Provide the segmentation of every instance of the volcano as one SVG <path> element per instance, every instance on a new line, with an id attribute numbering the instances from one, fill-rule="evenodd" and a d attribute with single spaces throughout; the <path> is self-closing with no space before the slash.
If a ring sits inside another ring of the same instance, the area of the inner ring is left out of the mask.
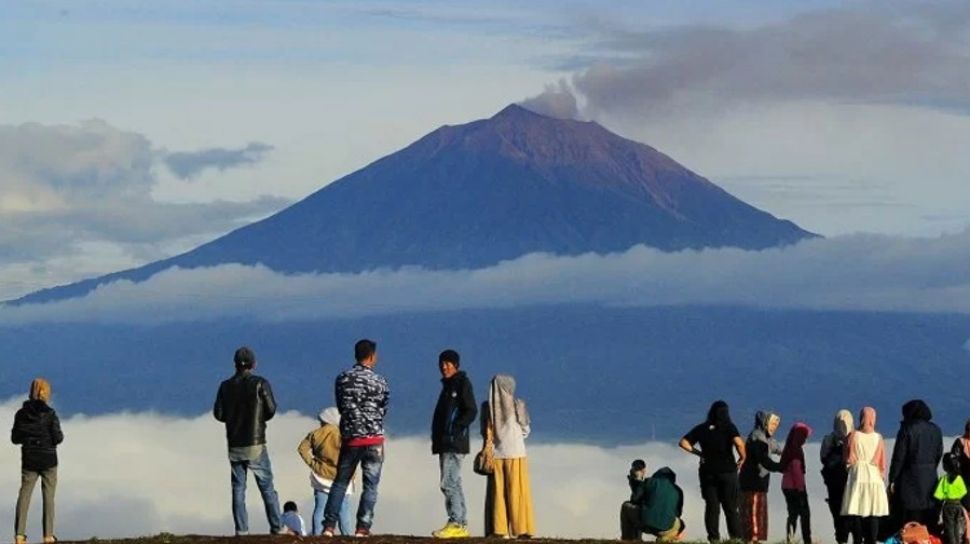
<path id="1" fill-rule="evenodd" d="M 278 272 L 349 272 L 417 266 L 432 269 L 476 269 L 534 252 L 562 255 L 620 252 L 640 243 L 666 251 L 728 246 L 755 250 L 791 244 L 815 235 L 744 202 L 650 146 L 620 137 L 597 123 L 550 118 L 512 104 L 490 118 L 456 126 L 442 126 L 408 146 L 330 184 L 279 213 L 239 229 L 181 255 L 122 272 L 33 293 L 15 302 L 39 302 L 81 296 L 98 286 L 121 278 L 140 282 L 169 267 L 195 268 L 231 263 L 262 264 Z"/>

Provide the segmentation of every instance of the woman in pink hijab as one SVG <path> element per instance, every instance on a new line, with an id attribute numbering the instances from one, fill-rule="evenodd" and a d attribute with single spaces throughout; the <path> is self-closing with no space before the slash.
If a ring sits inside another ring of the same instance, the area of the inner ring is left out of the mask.
<path id="1" fill-rule="evenodd" d="M 876 544 L 879 526 L 879 518 L 889 515 L 889 505 L 884 478 L 886 474 L 885 445 L 882 436 L 875 431 L 876 419 L 876 411 L 870 407 L 862 409 L 859 428 L 849 435 L 846 451 L 846 462 L 848 466 L 848 479 L 842 505 L 842 516 L 852 516 L 853 541 L 858 544 Z"/>

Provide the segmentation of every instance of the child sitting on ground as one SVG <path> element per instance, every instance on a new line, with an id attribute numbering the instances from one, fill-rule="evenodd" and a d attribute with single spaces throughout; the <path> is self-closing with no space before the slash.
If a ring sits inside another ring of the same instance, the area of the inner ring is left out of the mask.
<path id="1" fill-rule="evenodd" d="M 640 485 L 646 478 L 646 463 L 641 458 L 633 461 L 627 478 L 632 493 L 636 492 Z"/>
<path id="2" fill-rule="evenodd" d="M 944 530 L 944 544 L 961 544 L 964 538 L 966 529 L 966 514 L 961 501 L 967 494 L 967 488 L 960 474 L 958 459 L 949 452 L 943 458 L 943 467 L 946 473 L 940 478 L 933 497 L 942 502 L 942 515 Z"/>
<path id="3" fill-rule="evenodd" d="M 284 504 L 281 520 L 283 527 L 283 533 L 298 536 L 306 536 L 305 526 L 304 521 L 299 514 L 296 502 L 289 501 Z"/>

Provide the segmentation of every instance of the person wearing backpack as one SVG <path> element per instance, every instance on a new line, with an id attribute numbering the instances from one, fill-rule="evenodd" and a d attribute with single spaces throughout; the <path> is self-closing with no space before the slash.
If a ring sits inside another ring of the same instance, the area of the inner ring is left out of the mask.
<path id="1" fill-rule="evenodd" d="M 849 538 L 850 528 L 849 520 L 841 514 L 841 507 L 848 477 L 848 471 L 846 466 L 844 452 L 849 434 L 854 429 L 854 420 L 851 411 L 843 409 L 836 414 L 833 425 L 833 432 L 824 437 L 820 449 L 820 460 L 823 467 L 821 472 L 827 492 L 827 502 L 832 518 L 835 531 L 835 543 L 840 544 L 846 544 Z"/>
<path id="2" fill-rule="evenodd" d="M 55 506 L 54 500 L 57 483 L 57 472 L 58 460 L 56 448 L 64 439 L 56 412 L 48 404 L 51 394 L 51 384 L 42 378 L 36 378 L 30 385 L 29 398 L 15 414 L 11 437 L 13 444 L 21 445 L 21 486 L 17 501 L 15 519 L 15 544 L 26 544 L 27 540 L 26 534 L 27 516 L 34 487 L 38 479 L 42 479 L 43 509 L 43 543 L 48 544 L 55 542 L 54 529 Z"/>

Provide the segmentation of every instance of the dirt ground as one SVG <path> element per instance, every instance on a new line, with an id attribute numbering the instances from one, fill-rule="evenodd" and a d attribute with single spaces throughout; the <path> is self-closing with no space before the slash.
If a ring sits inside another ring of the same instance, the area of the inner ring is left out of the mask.
<path id="1" fill-rule="evenodd" d="M 251 535 L 242 537 L 194 535 L 178 535 L 162 534 L 156 536 L 125 539 L 91 539 L 86 543 L 111 544 L 295 544 L 308 543 L 321 544 L 325 542 L 340 544 L 360 543 L 361 539 L 350 537 L 299 537 L 288 535 Z M 428 537 L 423 537 L 392 535 L 374 535 L 366 539 L 367 544 L 441 544 L 441 541 Z M 552 544 L 561 543 L 576 544 L 618 544 L 616 540 L 565 540 L 536 538 L 521 542 Z M 504 541 L 500 539 L 468 538 L 459 540 L 464 544 L 498 544 Z"/>

